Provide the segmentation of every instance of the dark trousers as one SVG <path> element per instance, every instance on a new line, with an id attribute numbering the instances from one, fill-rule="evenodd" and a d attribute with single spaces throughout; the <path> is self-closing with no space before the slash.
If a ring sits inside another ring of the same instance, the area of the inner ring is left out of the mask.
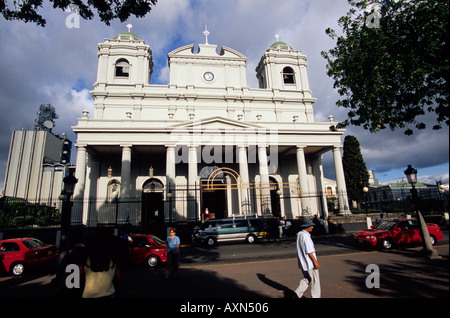
<path id="1" fill-rule="evenodd" d="M 167 258 L 168 276 L 171 277 L 175 276 L 178 270 L 179 265 L 179 261 L 178 258 L 179 254 L 177 253 L 168 253 Z"/>

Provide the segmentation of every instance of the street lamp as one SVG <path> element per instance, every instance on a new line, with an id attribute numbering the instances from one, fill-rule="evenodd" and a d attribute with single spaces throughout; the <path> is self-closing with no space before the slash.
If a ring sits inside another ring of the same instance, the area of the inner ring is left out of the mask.
<path id="1" fill-rule="evenodd" d="M 364 206 L 366 214 L 366 217 L 368 217 L 368 203 L 367 201 L 369 189 L 367 186 L 364 186 L 362 190 L 363 190 L 364 196 Z"/>
<path id="2" fill-rule="evenodd" d="M 63 260 L 69 249 L 69 240 L 68 238 L 70 229 L 71 215 L 71 211 L 73 203 L 71 201 L 71 196 L 73 195 L 75 186 L 78 181 L 79 180 L 71 174 L 63 178 L 64 188 L 61 196 L 63 200 L 62 204 L 61 217 L 61 231 L 60 246 L 59 263 L 61 264 Z"/>
<path id="3" fill-rule="evenodd" d="M 417 183 L 417 170 L 411 167 L 413 166 L 409 165 L 408 166 L 408 167 L 404 172 L 407 178 L 409 184 L 410 183 L 412 186 L 414 190 L 414 184 Z"/>
<path id="4" fill-rule="evenodd" d="M 428 228 L 422 214 L 419 209 L 419 202 L 420 200 L 417 189 L 415 187 L 415 183 L 417 183 L 417 170 L 408 165 L 408 168 L 404 172 L 406 176 L 408 181 L 412 187 L 411 192 L 413 205 L 416 212 L 416 217 L 419 223 L 420 234 L 421 234 L 423 245 L 423 251 L 429 259 L 437 259 L 442 258 L 438 254 L 437 250 L 435 250 L 432 246 L 429 233 Z"/>

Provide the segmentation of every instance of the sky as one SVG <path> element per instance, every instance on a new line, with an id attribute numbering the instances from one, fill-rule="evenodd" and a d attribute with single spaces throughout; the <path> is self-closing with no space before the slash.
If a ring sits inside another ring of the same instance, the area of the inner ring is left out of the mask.
<path id="1" fill-rule="evenodd" d="M 208 43 L 232 48 L 247 56 L 247 85 L 253 88 L 258 88 L 255 67 L 267 48 L 276 41 L 275 34 L 279 34 L 279 39 L 308 56 L 308 74 L 310 87 L 317 102 L 313 105 L 315 122 L 328 122 L 328 116 L 333 115 L 337 123 L 347 118 L 347 110 L 336 106 L 339 96 L 333 86 L 333 80 L 326 75 L 326 62 L 320 53 L 335 46 L 335 42 L 324 33 L 329 26 L 339 32 L 337 20 L 349 10 L 347 0 L 165 0 L 159 0 L 152 11 L 143 18 L 131 18 L 123 23 L 116 19 L 108 26 L 97 17 L 92 20 L 80 19 L 78 27 L 68 28 L 65 21 L 73 22 L 71 13 L 53 9 L 48 1 L 44 1 L 44 7 L 39 11 L 47 21 L 45 28 L 29 23 L 0 19 L 0 192 L 3 188 L 11 134 L 15 130 L 32 130 L 40 104 L 51 104 L 59 115 L 52 133 L 60 134 L 65 133 L 76 144 L 76 135 L 72 130 L 85 109 L 93 115 L 93 100 L 89 92 L 96 80 L 97 66 L 97 44 L 127 30 L 127 23 L 134 25 L 131 31 L 151 47 L 154 65 L 151 84 L 168 84 L 169 76 L 166 54 L 183 45 L 206 43 L 203 33 L 206 24 L 210 32 Z M 367 168 L 375 171 L 376 177 L 380 183 L 396 182 L 405 179 L 404 171 L 409 163 L 418 170 L 418 181 L 433 184 L 437 181 L 447 183 L 449 179 L 449 130 L 447 126 L 437 132 L 431 129 L 434 117 L 429 115 L 429 129 L 416 132 L 411 136 L 404 135 L 403 130 L 371 133 L 359 127 L 348 127 L 344 136 L 353 135 L 358 139 Z M 334 179 L 332 153 L 328 152 L 323 157 L 324 177 Z M 72 152 L 72 163 L 76 162 L 76 148 Z"/>

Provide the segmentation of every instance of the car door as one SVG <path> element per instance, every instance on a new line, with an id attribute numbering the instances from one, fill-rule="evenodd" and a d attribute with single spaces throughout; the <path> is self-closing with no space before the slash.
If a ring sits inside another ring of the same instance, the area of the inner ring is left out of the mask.
<path id="1" fill-rule="evenodd" d="M 414 243 L 419 241 L 420 243 L 420 233 L 418 233 L 418 228 L 417 224 L 414 224 L 413 220 L 404 220 L 406 221 L 401 221 L 397 224 L 396 229 L 397 227 L 400 231 L 396 234 L 397 244 L 409 244 Z"/>
<path id="2" fill-rule="evenodd" d="M 137 263 L 141 263 L 145 262 L 146 254 L 147 254 L 147 250 L 150 250 L 150 244 L 147 239 L 146 237 L 140 236 L 134 236 L 136 237 L 132 237 L 133 241 L 130 247 L 130 254 L 129 256 L 130 262 L 135 264 Z"/>
<path id="3" fill-rule="evenodd" d="M 1 259 L 3 264 L 2 266 L 5 271 L 9 271 L 10 267 L 11 264 L 17 261 L 23 261 L 23 256 L 20 250 L 19 244 L 15 242 L 5 242 L 1 244 L 2 250 L 0 259 Z"/>
<path id="4" fill-rule="evenodd" d="M 416 221 L 418 220 L 409 220 L 409 228 L 411 239 L 410 243 L 418 243 L 422 242 L 422 240 L 420 232 L 419 223 Z"/>
<path id="5" fill-rule="evenodd" d="M 235 235 L 237 239 L 238 238 L 244 239 L 247 237 L 249 230 L 248 220 L 246 219 L 242 219 L 244 220 L 234 220 Z"/>

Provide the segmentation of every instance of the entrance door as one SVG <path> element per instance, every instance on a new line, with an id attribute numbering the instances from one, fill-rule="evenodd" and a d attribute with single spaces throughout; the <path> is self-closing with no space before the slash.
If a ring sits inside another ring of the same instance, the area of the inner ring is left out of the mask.
<path id="1" fill-rule="evenodd" d="M 164 224 L 164 212 L 163 189 L 163 184 L 157 179 L 152 178 L 145 183 L 143 187 L 142 200 L 142 220 L 141 222 L 142 232 L 156 235 L 164 238 L 166 234 Z"/>
<path id="2" fill-rule="evenodd" d="M 203 187 L 202 192 L 202 207 L 201 211 L 202 213 L 203 219 L 210 218 L 210 219 L 217 218 L 223 218 L 228 216 L 227 210 L 226 189 L 221 181 L 214 181 L 217 182 L 217 187 L 212 187 L 212 189 L 208 189 L 205 187 Z M 205 212 L 208 211 L 208 214 Z"/>
<path id="3" fill-rule="evenodd" d="M 270 187 L 271 185 L 270 192 L 271 205 L 272 213 L 273 217 L 276 217 L 281 218 L 281 211 L 280 194 L 280 190 L 278 184 L 278 183 L 274 178 L 270 177 Z"/>
<path id="4" fill-rule="evenodd" d="M 199 175 L 201 179 L 201 216 L 202 220 L 209 218 L 223 218 L 228 216 L 227 209 L 227 181 L 224 173 L 216 166 L 208 165 L 210 166 L 205 166 L 200 170 Z M 208 214 L 205 213 L 207 210 Z"/>

